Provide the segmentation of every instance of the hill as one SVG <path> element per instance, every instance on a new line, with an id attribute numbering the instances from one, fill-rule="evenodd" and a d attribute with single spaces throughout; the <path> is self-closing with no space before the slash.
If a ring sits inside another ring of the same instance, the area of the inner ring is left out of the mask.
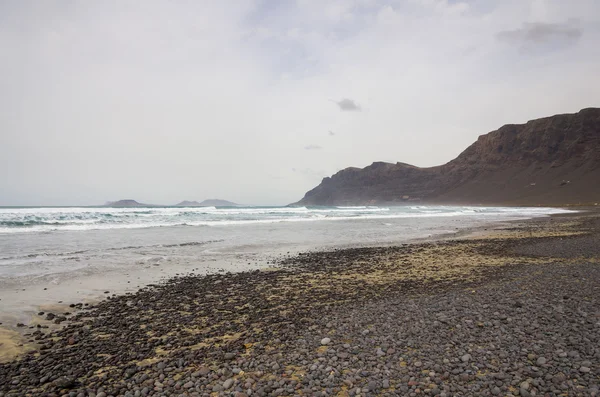
<path id="1" fill-rule="evenodd" d="M 200 204 L 203 206 L 239 206 L 241 205 L 230 201 L 219 199 L 208 199 L 203 201 Z"/>
<path id="2" fill-rule="evenodd" d="M 399 204 L 409 202 L 417 202 L 441 204 L 528 205 L 567 205 L 590 204 L 600 202 L 600 108 L 588 108 L 574 114 L 562 114 L 530 121 L 525 124 L 509 124 L 482 136 L 452 161 L 436 167 L 422 168 L 402 163 L 395 164 L 378 162 L 364 168 L 347 168 L 330 177 L 324 178 L 320 185 L 309 191 L 297 205 L 338 205 Z"/>
<path id="3" fill-rule="evenodd" d="M 140 203 L 134 200 L 130 199 L 122 199 L 124 200 L 120 200 L 106 203 L 104 206 L 109 207 L 119 208 L 140 207 L 151 207 L 154 205 Z"/>
<path id="4" fill-rule="evenodd" d="M 180 207 L 199 207 L 203 206 L 202 204 L 196 201 L 191 201 L 185 200 L 181 202 L 175 205 L 175 206 Z"/>
<path id="5" fill-rule="evenodd" d="M 189 201 L 185 200 L 175 205 L 177 206 L 184 207 L 192 207 L 223 206 L 238 206 L 240 205 L 226 200 L 216 199 L 209 199 L 201 202 L 193 201 Z"/>

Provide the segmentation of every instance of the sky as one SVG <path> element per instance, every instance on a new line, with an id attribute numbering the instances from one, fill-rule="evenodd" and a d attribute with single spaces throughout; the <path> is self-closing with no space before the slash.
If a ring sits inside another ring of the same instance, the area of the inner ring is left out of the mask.
<path id="1" fill-rule="evenodd" d="M 481 135 L 509 123 L 523 123 L 531 119 L 600 106 L 600 2 L 596 0 L 251 0 L 212 1 L 192 0 L 99 1 L 73 0 L 0 0 L 0 205 L 92 205 L 130 197 L 144 203 L 173 204 L 180 201 L 219 198 L 246 204 L 280 205 L 295 202 L 327 176 L 349 166 L 364 167 L 375 161 L 402 162 L 424 167 L 442 164 L 455 157 Z"/>

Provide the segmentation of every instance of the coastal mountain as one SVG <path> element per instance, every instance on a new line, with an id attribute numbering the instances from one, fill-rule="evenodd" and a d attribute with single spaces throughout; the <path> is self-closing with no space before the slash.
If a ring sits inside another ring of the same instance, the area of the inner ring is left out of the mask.
<path id="1" fill-rule="evenodd" d="M 341 205 L 396 204 L 419 202 L 435 204 L 531 205 L 573 205 L 594 204 L 600 202 L 600 108 L 588 108 L 574 114 L 562 114 L 530 121 L 525 124 L 509 124 L 482 136 L 452 161 L 440 166 L 422 168 L 407 164 L 376 162 L 364 168 L 347 168 L 330 177 L 324 178 L 318 186 L 306 193 L 297 205 Z"/>
<path id="2" fill-rule="evenodd" d="M 189 201 L 185 200 L 175 205 L 181 207 L 199 207 L 216 206 L 214 207 L 221 206 L 238 206 L 240 205 L 226 200 L 216 199 L 209 199 L 201 202 L 193 201 Z"/>

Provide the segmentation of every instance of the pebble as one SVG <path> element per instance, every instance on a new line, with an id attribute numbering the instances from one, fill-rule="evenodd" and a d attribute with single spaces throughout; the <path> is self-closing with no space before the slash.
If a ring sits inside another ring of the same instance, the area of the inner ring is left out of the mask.
<path id="1" fill-rule="evenodd" d="M 461 279 L 442 286 L 435 280 L 414 284 L 405 280 L 381 286 L 343 278 L 352 294 L 328 286 L 297 295 L 285 288 L 298 270 L 298 277 L 308 277 L 312 268 L 323 276 L 368 270 L 369 262 L 360 259 L 381 252 L 386 260 L 404 249 L 427 250 L 427 244 L 395 248 L 371 248 L 306 255 L 306 263 L 279 275 L 278 271 L 243 274 L 218 274 L 205 279 L 186 278 L 123 297 L 116 296 L 99 304 L 82 319 L 57 331 L 43 329 L 35 330 L 52 336 L 42 338 L 40 356 L 28 358 L 27 364 L 3 363 L 0 369 L 0 397 L 36 394 L 39 389 L 48 396 L 93 397 L 183 396 L 200 397 L 215 393 L 240 397 L 302 395 L 334 396 L 346 387 L 350 395 L 455 396 L 532 396 L 559 395 L 576 389 L 580 396 L 598 394 L 595 372 L 595 346 L 600 330 L 594 315 L 599 299 L 594 293 L 600 274 L 597 265 L 556 263 L 522 264 L 514 268 L 473 269 L 473 276 L 483 271 L 494 283 L 471 281 L 467 291 Z M 80 382 L 61 389 L 56 381 L 72 374 Z M 271 286 L 286 291 L 280 300 L 269 301 Z M 475 248 L 467 243 L 457 246 L 476 256 L 487 242 Z M 408 254 L 396 258 L 410 270 L 412 263 Z M 162 360 L 146 366 L 134 364 L 148 358 Z M 319 340 L 319 330 L 326 330 L 336 343 L 326 336 Z M 98 362 L 107 372 L 96 372 Z M 195 332 L 209 324 L 205 334 Z M 345 300 L 341 309 L 333 302 Z M 165 352 L 158 357 L 154 353 L 159 348 Z M 315 348 L 315 341 L 328 348 Z M 580 274 L 575 283 L 572 272 Z M 190 314 L 176 315 L 178 309 Z M 225 340 L 224 335 L 239 335 Z M 506 249 L 502 242 L 496 249 Z M 561 312 L 551 309 L 561 305 Z M 520 299 L 519 308 L 512 303 Z"/>
<path id="2" fill-rule="evenodd" d="M 542 357 L 540 357 L 536 360 L 536 364 L 541 366 L 542 365 L 546 364 L 547 361 L 546 358 Z"/>
<path id="3" fill-rule="evenodd" d="M 225 389 L 228 389 L 232 387 L 234 383 L 234 380 L 230 378 L 231 379 L 227 379 L 223 384 L 223 388 Z"/>

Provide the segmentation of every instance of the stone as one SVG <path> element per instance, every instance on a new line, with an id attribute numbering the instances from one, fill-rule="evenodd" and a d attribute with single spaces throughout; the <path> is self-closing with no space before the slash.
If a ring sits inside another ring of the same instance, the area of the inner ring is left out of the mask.
<path id="1" fill-rule="evenodd" d="M 225 389 L 228 389 L 232 387 L 234 383 L 234 380 L 230 378 L 231 379 L 227 379 L 223 384 L 223 388 Z"/>
<path id="2" fill-rule="evenodd" d="M 542 365 L 546 364 L 547 361 L 546 358 L 542 357 L 539 357 L 536 362 L 536 364 L 541 366 Z"/>
<path id="3" fill-rule="evenodd" d="M 473 357 L 469 354 L 466 354 L 461 357 L 461 361 L 464 363 L 468 363 L 472 358 Z"/>
<path id="4" fill-rule="evenodd" d="M 588 373 L 592 370 L 590 368 L 585 366 L 581 366 L 579 369 L 580 372 L 584 373 Z"/>
<path id="5" fill-rule="evenodd" d="M 528 390 L 521 388 L 519 390 L 519 395 L 522 397 L 530 397 L 532 396 L 530 392 Z"/>
<path id="6" fill-rule="evenodd" d="M 320 343 L 325 346 L 325 345 L 329 345 L 331 343 L 331 339 L 326 337 L 322 339 Z"/>
<path id="7" fill-rule="evenodd" d="M 71 377 L 66 376 L 62 376 L 58 378 L 52 383 L 57 387 L 62 388 L 67 388 L 71 387 L 74 383 L 74 379 Z"/>

